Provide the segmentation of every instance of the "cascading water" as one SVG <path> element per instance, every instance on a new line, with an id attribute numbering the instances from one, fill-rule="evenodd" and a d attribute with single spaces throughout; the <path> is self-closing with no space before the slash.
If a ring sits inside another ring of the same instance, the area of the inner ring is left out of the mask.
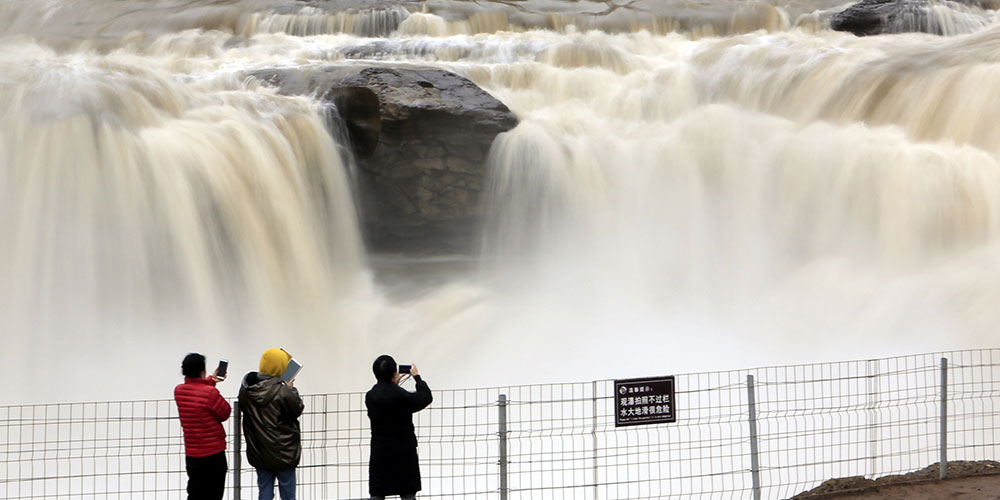
<path id="1" fill-rule="evenodd" d="M 370 359 L 384 351 L 413 361 L 442 387 L 631 376 L 989 346 L 1000 317 L 1000 131 L 993 119 L 1000 111 L 1000 30 L 988 5 L 929 4 L 926 18 L 950 37 L 910 34 L 857 38 L 825 27 L 840 2 L 775 3 L 567 2 L 474 3 L 445 1 L 379 6 L 252 1 L 122 3 L 109 0 L 22 2 L 0 0 L 0 319 L 8 346 L 0 361 L 25 373 L 47 360 L 34 385 L 7 395 L 10 401 L 165 396 L 178 376 L 177 363 L 189 349 L 229 358 L 235 372 L 253 369 L 260 351 L 278 344 L 302 354 L 304 391 L 356 390 L 366 386 Z M 314 99 L 282 96 L 247 75 L 254 69 L 343 63 L 348 57 L 375 59 L 381 64 L 430 65 L 465 75 L 509 106 L 522 122 L 496 139 L 488 164 L 481 254 L 470 260 L 364 255 L 346 165 Z M 84 377 L 135 372 L 113 396 Z"/>
<path id="2" fill-rule="evenodd" d="M 192 33 L 128 45 L 106 55 L 85 50 L 63 54 L 29 41 L 11 41 L 1 47 L 0 115 L 4 124 L 0 145 L 0 234 L 5 235 L 0 257 L 0 324 L 14 344 L 4 361 L 28 371 L 40 360 L 71 358 L 66 367 L 87 370 L 71 360 L 79 354 L 103 370 L 145 365 L 149 346 L 185 344 L 226 349 L 317 329 L 338 302 L 367 289 L 368 280 L 346 171 L 316 103 L 302 98 L 281 97 L 244 80 L 240 72 L 218 68 L 211 55 L 228 37 L 212 39 Z M 73 386 L 72 373 L 53 369 L 38 376 L 52 388 Z M 336 334 L 328 345 L 338 345 Z"/>

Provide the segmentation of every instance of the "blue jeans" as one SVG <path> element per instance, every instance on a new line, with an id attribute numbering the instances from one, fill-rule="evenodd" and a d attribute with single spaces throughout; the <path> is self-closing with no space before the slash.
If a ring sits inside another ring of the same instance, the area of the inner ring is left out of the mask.
<path id="1" fill-rule="evenodd" d="M 257 483 L 259 490 L 258 500 L 274 500 L 274 486 L 275 478 L 277 478 L 280 497 L 283 500 L 295 500 L 296 481 L 294 469 L 282 471 L 268 471 L 257 468 Z"/>

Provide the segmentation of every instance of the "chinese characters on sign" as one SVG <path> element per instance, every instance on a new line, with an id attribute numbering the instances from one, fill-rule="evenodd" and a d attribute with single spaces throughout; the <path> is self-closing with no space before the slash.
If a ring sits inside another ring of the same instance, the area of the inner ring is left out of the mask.
<path id="1" fill-rule="evenodd" d="M 675 381 L 673 376 L 649 378 L 620 380 L 615 380 L 615 427 L 632 425 L 676 422 L 675 401 Z"/>

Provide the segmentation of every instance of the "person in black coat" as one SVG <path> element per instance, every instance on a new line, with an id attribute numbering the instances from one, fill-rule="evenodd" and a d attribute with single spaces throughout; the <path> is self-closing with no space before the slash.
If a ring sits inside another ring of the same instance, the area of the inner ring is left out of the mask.
<path id="1" fill-rule="evenodd" d="M 381 355 L 372 364 L 377 383 L 367 392 L 365 401 L 371 429 L 371 449 L 369 465 L 369 492 L 372 500 L 381 500 L 390 495 L 398 495 L 403 499 L 413 499 L 422 488 L 417 453 L 417 443 L 411 415 L 425 408 L 433 401 L 430 389 L 420 376 L 415 365 L 410 365 L 410 373 L 416 381 L 416 392 L 411 393 L 398 385 L 403 376 L 399 373 L 397 364 L 391 356 Z"/>
<path id="2" fill-rule="evenodd" d="M 265 351 L 261 358 L 259 372 L 250 372 L 245 376 L 238 395 L 239 407 L 243 418 L 242 424 L 248 462 L 256 469 L 260 500 L 272 500 L 274 496 L 274 484 L 277 479 L 279 492 L 282 500 L 296 500 L 296 481 L 295 470 L 301 458 L 301 434 L 298 420 L 304 410 L 304 404 L 294 384 L 294 379 L 287 383 L 281 377 L 292 357 L 282 349 L 273 348 Z"/>

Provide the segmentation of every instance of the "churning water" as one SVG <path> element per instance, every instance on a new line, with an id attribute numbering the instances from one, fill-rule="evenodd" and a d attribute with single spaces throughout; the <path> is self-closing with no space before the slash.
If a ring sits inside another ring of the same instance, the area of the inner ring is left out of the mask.
<path id="1" fill-rule="evenodd" d="M 0 363 L 24 382 L 4 391 L 3 402 L 168 397 L 188 350 L 230 359 L 233 374 L 252 370 L 265 347 L 284 346 L 306 365 L 299 384 L 307 392 L 363 390 L 369 383 L 369 361 L 384 351 L 417 363 L 435 387 L 459 387 L 665 374 L 994 345 L 1000 309 L 1000 31 L 991 4 L 930 3 L 924 25 L 947 35 L 905 34 L 861 38 L 827 29 L 828 16 L 846 6 L 832 1 L 756 2 L 571 1 L 477 2 L 434 0 L 418 4 L 249 1 L 0 0 L 0 324 L 4 340 Z M 471 258 L 368 256 L 361 244 L 348 158 L 326 129 L 323 105 L 307 97 L 286 97 L 245 75 L 255 69 L 341 63 L 360 55 L 383 64 L 436 66 L 468 77 L 513 109 L 521 124 L 496 139 L 490 156 L 481 254 Z M 221 386 L 235 395 L 236 381 Z"/>

